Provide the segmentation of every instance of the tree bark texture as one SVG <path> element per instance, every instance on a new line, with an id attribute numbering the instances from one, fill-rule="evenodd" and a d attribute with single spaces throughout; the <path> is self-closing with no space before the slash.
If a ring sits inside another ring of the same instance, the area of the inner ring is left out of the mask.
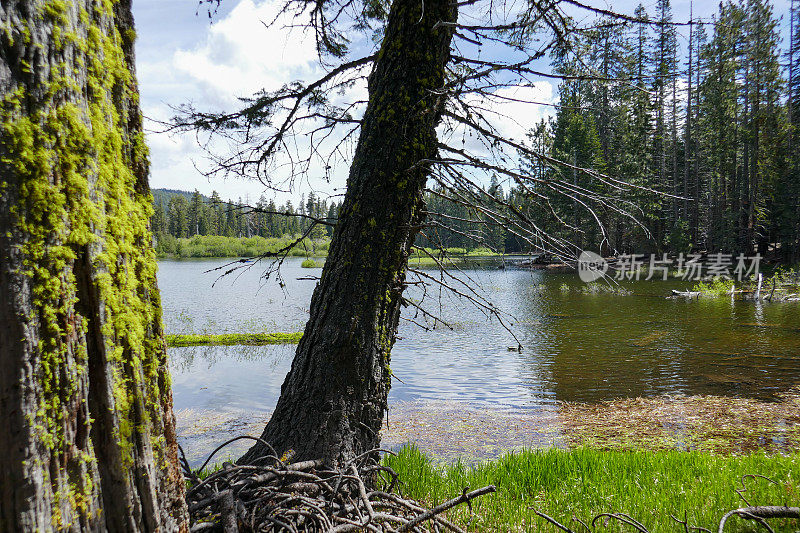
<path id="1" fill-rule="evenodd" d="M 129 0 L 3 0 L 0 6 L 0 340 L 0 462 L 0 531 L 185 531 L 188 516 L 183 499 L 183 480 L 178 464 L 174 420 L 149 219 L 152 212 L 148 170 L 134 70 L 133 44 L 135 37 Z"/>
<path id="2" fill-rule="evenodd" d="M 396 336 L 408 255 L 422 220 L 423 191 L 429 171 L 427 161 L 437 156 L 436 128 L 441 116 L 446 65 L 450 53 L 451 29 L 436 22 L 456 20 L 456 8 L 450 0 L 395 0 L 391 7 L 384 38 L 369 79 L 369 99 L 347 184 L 347 190 L 321 279 L 312 297 L 309 320 L 274 412 L 261 437 L 281 453 L 294 450 L 296 460 L 320 458 L 335 466 L 377 446 L 390 386 L 390 352 Z M 253 462 L 267 450 L 257 444 L 239 462 Z"/>

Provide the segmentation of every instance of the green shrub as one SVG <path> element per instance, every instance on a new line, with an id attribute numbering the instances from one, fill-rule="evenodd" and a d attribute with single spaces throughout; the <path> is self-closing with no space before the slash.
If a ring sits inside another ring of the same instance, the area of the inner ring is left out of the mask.
<path id="1" fill-rule="evenodd" d="M 730 295 L 732 289 L 734 285 L 733 280 L 724 279 L 724 278 L 717 277 L 709 281 L 704 282 L 700 282 L 694 285 L 693 291 L 714 296 L 719 296 Z"/>
<path id="2" fill-rule="evenodd" d="M 452 247 L 450 248 L 446 248 L 445 251 L 447 255 L 465 255 L 468 251 L 464 248 L 456 247 Z"/>
<path id="3" fill-rule="evenodd" d="M 469 256 L 478 257 L 495 256 L 499 254 L 486 247 L 480 247 L 473 249 L 466 254 Z"/>

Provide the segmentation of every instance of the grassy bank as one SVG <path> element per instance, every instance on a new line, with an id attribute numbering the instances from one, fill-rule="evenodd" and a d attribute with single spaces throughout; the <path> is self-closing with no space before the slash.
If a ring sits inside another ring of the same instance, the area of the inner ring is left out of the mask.
<path id="1" fill-rule="evenodd" d="M 473 490 L 491 483 L 498 491 L 473 502 L 473 514 L 465 506 L 448 512 L 448 516 L 469 531 L 509 532 L 520 531 L 558 531 L 533 511 L 543 512 L 579 532 L 586 531 L 573 517 L 589 522 L 601 512 L 626 513 L 643 523 L 650 533 L 696 531 L 695 525 L 715 532 L 721 515 L 732 509 L 746 505 L 735 492 L 742 487 L 742 475 L 762 475 L 777 481 L 778 486 L 760 478 L 747 478 L 745 496 L 751 504 L 800 506 L 800 415 L 800 397 L 796 390 L 770 401 L 704 396 L 625 399 L 592 404 L 564 403 L 549 414 L 522 416 L 466 409 L 455 404 L 450 413 L 444 403 L 433 405 L 430 410 L 396 410 L 382 433 L 383 446 L 400 451 L 398 456 L 383 459 L 400 475 L 402 493 L 432 507 L 461 494 L 465 486 Z M 725 532 L 759 531 L 757 525 L 732 517 Z M 800 531 L 800 521 L 770 520 L 775 532 Z M 494 448 L 518 450 L 495 459 L 480 460 L 479 449 Z M 634 531 L 613 521 L 605 525 L 600 521 L 594 531 Z M 671 519 L 670 515 L 683 519 L 685 512 L 690 530 Z M 536 450 L 518 448 L 538 442 L 547 447 Z M 251 433 L 256 436 L 263 428 L 263 421 Z M 508 437 L 521 432 L 518 443 Z M 406 442 L 417 442 L 423 452 Z M 541 432 L 546 438 L 540 441 L 534 437 Z"/>
<path id="2" fill-rule="evenodd" d="M 197 235 L 190 238 L 177 238 L 170 235 L 158 234 L 156 241 L 156 252 L 159 258 L 217 258 L 254 257 L 270 253 L 276 253 L 292 244 L 297 237 L 288 235 L 279 238 L 249 237 L 233 237 L 204 235 Z M 464 261 L 470 259 L 500 256 L 487 248 L 478 248 L 471 250 L 460 248 L 448 248 L 443 251 L 426 247 L 426 251 L 414 250 L 409 261 L 418 265 L 435 265 L 436 261 L 429 256 L 439 258 L 446 257 L 445 261 Z M 310 257 L 323 258 L 327 257 L 330 242 L 329 238 L 312 240 L 305 238 L 287 254 L 296 257 Z"/>
<path id="3" fill-rule="evenodd" d="M 159 258 L 214 258 L 255 257 L 270 253 L 277 253 L 294 242 L 294 237 L 269 238 L 257 237 L 242 238 L 219 236 L 202 236 L 198 235 L 190 238 L 176 238 L 169 235 L 162 235 L 157 239 L 156 252 Z M 305 239 L 289 252 L 289 256 L 304 257 L 326 257 L 330 243 L 329 239 L 321 239 L 317 240 Z"/>
<path id="4" fill-rule="evenodd" d="M 476 488 L 491 484 L 497 486 L 497 492 L 473 502 L 472 531 L 553 531 L 557 529 L 535 515 L 535 508 L 577 531 L 584 529 L 571 518 L 576 517 L 588 522 L 600 512 L 623 512 L 639 520 L 653 533 L 683 531 L 683 526 L 671 519 L 670 515 L 683 518 L 685 512 L 690 526 L 700 526 L 715 531 L 720 518 L 726 511 L 745 505 L 734 490 L 741 487 L 742 476 L 748 474 L 769 476 L 780 484 L 774 485 L 762 479 L 748 479 L 746 497 L 754 505 L 798 505 L 800 501 L 800 453 L 784 456 L 759 453 L 741 456 L 714 455 L 702 452 L 658 451 L 602 451 L 585 447 L 569 450 L 550 449 L 509 454 L 497 460 L 470 466 L 462 464 L 436 465 L 416 448 L 408 446 L 401 449 L 397 457 L 386 457 L 385 462 L 401 476 L 404 494 L 433 506 L 460 494 L 464 487 Z M 755 531 L 757 526 L 733 517 L 725 531 Z M 796 531 L 800 526 L 796 521 L 773 520 L 772 524 L 776 531 Z M 470 520 L 469 510 L 464 507 L 449 512 L 449 517 L 464 525 Z M 598 530 L 623 531 L 616 523 L 609 523 L 607 529 L 598 523 Z"/>
<path id="5" fill-rule="evenodd" d="M 222 345 L 226 346 L 239 345 L 259 345 L 282 344 L 297 344 L 302 336 L 301 332 L 295 333 L 266 333 L 244 334 L 218 334 L 214 335 L 206 334 L 166 335 L 166 342 L 169 347 L 180 347 L 199 346 Z"/>
<path id="6" fill-rule="evenodd" d="M 439 266 L 440 264 L 446 266 L 454 264 L 459 265 L 467 263 L 472 260 L 494 257 L 500 257 L 501 255 L 485 247 L 481 247 L 470 250 L 463 248 L 447 248 L 443 250 L 431 248 L 418 249 L 414 249 L 409 258 L 409 266 L 413 267 L 418 266 Z"/>

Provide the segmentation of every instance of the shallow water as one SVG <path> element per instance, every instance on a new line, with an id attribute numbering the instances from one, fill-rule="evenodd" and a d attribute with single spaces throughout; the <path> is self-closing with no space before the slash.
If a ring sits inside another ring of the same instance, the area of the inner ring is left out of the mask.
<path id="1" fill-rule="evenodd" d="M 423 305 L 452 325 L 452 330 L 440 325 L 429 331 L 402 320 L 391 363 L 394 380 L 389 405 L 399 410 L 415 402 L 452 401 L 468 404 L 471 409 L 547 415 L 559 401 L 597 402 L 617 398 L 670 394 L 735 396 L 768 400 L 800 383 L 800 307 L 795 303 L 757 303 L 727 299 L 666 300 L 671 288 L 687 289 L 686 281 L 643 281 L 622 283 L 631 294 L 586 294 L 586 286 L 572 273 L 473 268 L 464 271 L 500 309 L 512 316 L 507 319 L 524 349 L 516 352 L 517 340 L 494 319 L 490 320 L 471 304 L 429 289 Z M 220 279 L 219 272 L 207 272 L 227 262 L 223 260 L 160 261 L 159 278 L 167 333 L 207 333 L 303 330 L 315 281 L 296 279 L 320 274 L 320 269 L 301 269 L 299 259 L 291 258 L 282 269 L 284 287 L 261 279 L 261 266 Z M 182 437 L 193 442 L 192 448 L 206 449 L 201 440 L 262 424 L 275 404 L 295 346 L 170 348 L 174 398 Z M 407 296 L 422 301 L 422 291 L 413 288 Z M 412 307 L 406 317 L 415 318 Z"/>

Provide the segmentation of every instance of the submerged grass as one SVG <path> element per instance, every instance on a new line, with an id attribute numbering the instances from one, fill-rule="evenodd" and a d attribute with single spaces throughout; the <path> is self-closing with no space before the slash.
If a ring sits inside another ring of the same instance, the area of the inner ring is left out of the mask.
<path id="1" fill-rule="evenodd" d="M 222 345 L 226 346 L 239 345 L 259 345 L 282 344 L 297 344 L 302 336 L 301 332 L 294 333 L 260 333 L 238 334 L 180 334 L 166 335 L 167 347 L 182 347 L 199 346 Z"/>
<path id="2" fill-rule="evenodd" d="M 782 453 L 800 449 L 800 389 L 796 388 L 776 396 L 775 401 L 705 395 L 622 399 L 597 403 L 565 403 L 560 406 L 558 416 L 569 446 L 590 445 L 594 448 L 624 450 L 686 449 L 720 453 L 746 453 L 758 450 Z"/>
<path id="3" fill-rule="evenodd" d="M 800 389 L 796 388 L 775 397 L 772 401 L 720 396 L 665 396 L 621 399 L 596 403 L 565 402 L 527 413 L 505 413 L 491 410 L 471 408 L 457 402 L 435 401 L 395 403 L 382 431 L 382 439 L 386 445 L 396 448 L 407 442 L 414 442 L 438 460 L 475 462 L 498 457 L 503 451 L 545 447 L 574 448 L 586 446 L 607 450 L 687 450 L 731 454 L 744 454 L 760 451 L 771 453 L 791 453 L 800 449 Z M 641 339 L 641 343 L 657 342 L 657 336 Z"/>
<path id="4" fill-rule="evenodd" d="M 573 516 L 588 522 L 600 512 L 624 512 L 643 523 L 651 533 L 683 531 L 683 526 L 671 519 L 670 515 L 683 519 L 685 514 L 690 526 L 701 526 L 715 531 L 720 518 L 726 511 L 745 505 L 734 490 L 742 487 L 742 475 L 753 474 L 767 476 L 780 484 L 776 485 L 759 478 L 746 480 L 747 490 L 744 494 L 753 505 L 798 505 L 800 501 L 800 455 L 796 452 L 786 456 L 757 453 L 741 456 L 725 456 L 696 451 L 605 451 L 584 447 L 568 450 L 550 449 L 512 453 L 495 460 L 469 466 L 459 462 L 443 465 L 434 463 L 415 446 L 404 446 L 396 457 L 387 457 L 384 462 L 396 471 L 404 483 L 403 494 L 433 506 L 460 494 L 465 487 L 475 488 L 491 484 L 497 486 L 497 492 L 472 502 L 473 515 L 465 508 L 453 509 L 448 517 L 463 525 L 471 522 L 470 531 L 552 531 L 557 529 L 534 515 L 534 508 L 579 531 L 583 528 L 572 520 Z M 725 531 L 756 531 L 756 525 L 734 518 Z M 797 531 L 800 526 L 796 520 L 770 521 L 776 531 Z M 609 522 L 606 527 L 599 525 L 598 530 L 623 531 L 617 523 Z"/>

